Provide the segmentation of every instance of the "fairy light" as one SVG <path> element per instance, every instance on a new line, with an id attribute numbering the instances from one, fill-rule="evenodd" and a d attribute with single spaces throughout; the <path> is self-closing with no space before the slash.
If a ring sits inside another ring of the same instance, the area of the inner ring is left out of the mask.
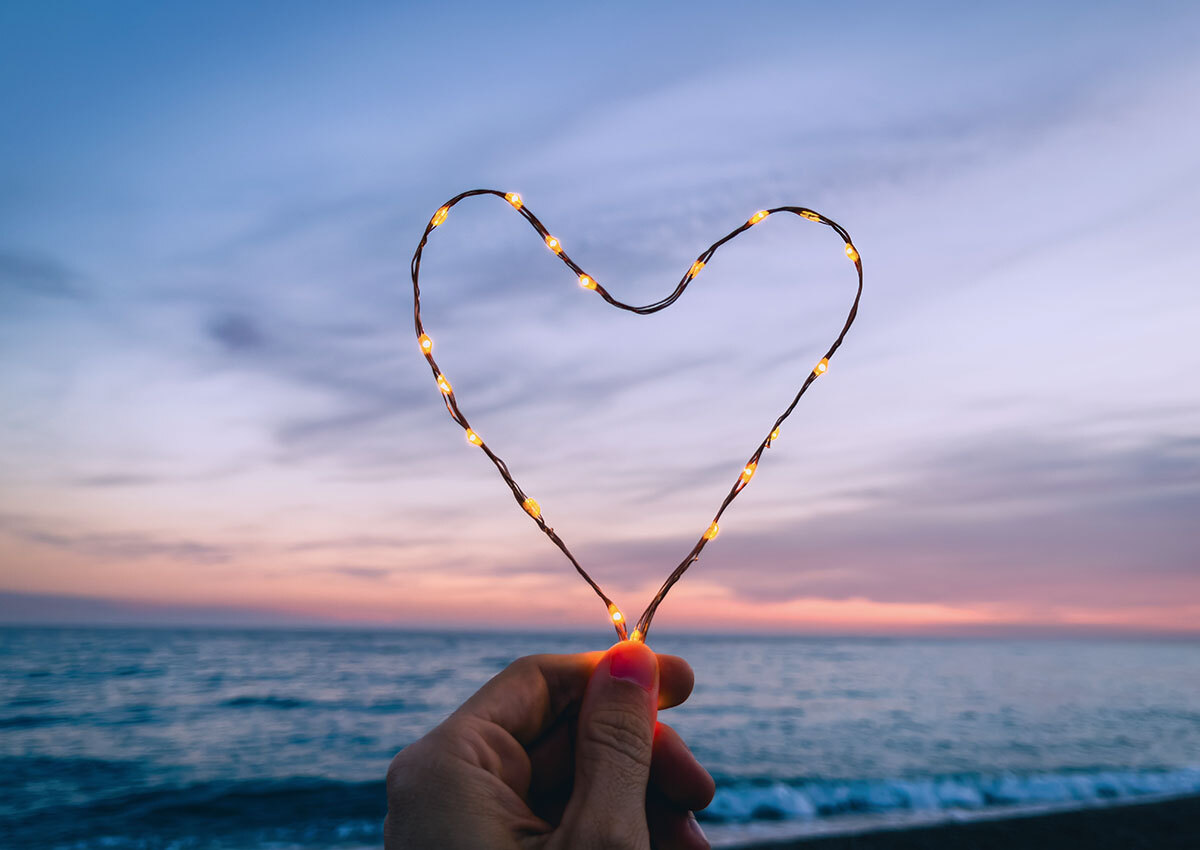
<path id="1" fill-rule="evenodd" d="M 683 279 L 667 297 L 644 306 L 635 306 L 620 301 L 601 291 L 605 301 L 615 307 L 639 315 L 649 315 L 667 308 L 678 299 L 719 248 L 748 228 L 776 212 L 787 212 L 830 228 L 842 239 L 846 256 L 856 265 L 857 289 L 845 321 L 828 354 L 814 367 L 812 375 L 817 378 L 827 372 L 830 357 L 840 347 L 856 316 L 863 286 L 863 275 L 860 256 L 847 231 L 835 222 L 807 208 L 789 206 L 757 211 L 746 222 L 715 242 L 694 261 Z M 644 641 L 654 615 L 667 593 L 697 559 L 706 544 L 717 537 L 720 529 L 718 522 L 726 509 L 755 475 L 763 450 L 778 439 L 782 422 L 790 416 L 802 396 L 813 382 L 811 378 L 804 382 L 765 440 L 744 466 L 700 540 L 669 575 L 628 635 L 629 640 Z M 503 193 L 496 190 L 476 189 L 457 195 L 436 211 L 418 245 L 412 261 L 414 308 L 419 347 L 425 355 L 432 355 L 432 339 L 422 331 L 419 278 L 421 258 L 431 230 L 444 223 L 451 208 L 466 198 L 479 195 L 494 195 L 502 198 L 522 215 L 543 238 L 547 246 L 577 273 L 580 286 L 594 291 L 599 286 L 566 255 L 561 244 L 525 205 L 519 193 Z M 626 618 L 581 565 L 558 535 L 541 518 L 541 508 L 537 501 L 525 496 L 504 461 L 488 447 L 483 450 L 504 480 L 522 501 L 522 508 L 537 522 L 539 527 L 559 549 L 607 607 L 609 618 L 621 639 L 626 639 Z M 449 382 L 429 357 L 436 381 L 452 417 L 465 431 L 468 444 L 482 447 L 482 440 L 467 423 Z"/>

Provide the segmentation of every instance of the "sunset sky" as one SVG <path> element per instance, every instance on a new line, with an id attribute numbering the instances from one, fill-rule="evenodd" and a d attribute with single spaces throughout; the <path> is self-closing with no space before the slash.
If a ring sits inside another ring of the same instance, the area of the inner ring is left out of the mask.
<path id="1" fill-rule="evenodd" d="M 593 627 L 606 638 L 602 608 L 447 415 L 412 335 L 409 260 L 428 218 L 448 197 L 475 186 L 519 192 L 580 264 L 622 300 L 645 304 L 667 294 L 698 252 L 763 206 L 810 205 L 846 226 L 861 252 L 867 281 L 858 324 L 722 522 L 722 532 L 662 608 L 655 628 L 837 632 L 1200 632 L 1200 13 L 1194 4 L 801 4 L 646 6 L 505 5 L 11 4 L 0 15 L 0 621 L 338 623 L 416 627 Z M 649 318 L 620 313 L 583 289 L 503 200 L 464 202 L 432 237 L 422 269 L 425 320 L 463 408 L 591 573 L 632 617 L 702 532 L 742 465 L 835 334 L 853 295 L 854 275 L 835 234 L 795 218 L 773 217 L 723 250 L 675 307 Z"/>

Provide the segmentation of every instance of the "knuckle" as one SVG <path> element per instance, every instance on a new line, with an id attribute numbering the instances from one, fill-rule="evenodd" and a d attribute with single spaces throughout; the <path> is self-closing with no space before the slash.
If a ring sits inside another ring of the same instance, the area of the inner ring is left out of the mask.
<path id="1" fill-rule="evenodd" d="M 652 729 L 646 717 L 632 709 L 613 707 L 600 707 L 593 711 L 580 731 L 584 741 L 599 754 L 607 754 L 609 758 L 623 762 L 648 766 L 650 762 L 652 742 Z"/>
<path id="2" fill-rule="evenodd" d="M 505 668 L 504 675 L 507 677 L 513 677 L 521 679 L 530 678 L 539 675 L 538 656 L 524 656 L 518 658 L 513 661 Z"/>

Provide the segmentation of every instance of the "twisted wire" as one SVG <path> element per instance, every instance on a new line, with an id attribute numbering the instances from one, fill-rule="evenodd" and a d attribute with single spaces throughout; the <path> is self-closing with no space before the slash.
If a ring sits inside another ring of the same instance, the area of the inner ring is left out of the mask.
<path id="1" fill-rule="evenodd" d="M 831 228 L 845 242 L 845 252 L 854 264 L 857 276 L 856 294 L 842 328 L 818 365 L 807 377 L 790 403 L 774 422 L 771 429 L 744 465 L 743 472 L 723 499 L 709 527 L 687 555 L 669 575 L 637 621 L 632 637 L 644 640 L 657 610 L 671 589 L 698 558 L 709 541 L 714 538 L 723 513 L 748 484 L 762 456 L 811 384 L 822 374 L 855 320 L 863 288 L 862 260 L 848 232 L 834 221 L 806 207 L 781 206 L 759 212 L 704 250 L 669 295 L 648 305 L 636 306 L 620 301 L 579 266 L 556 241 L 552 250 L 576 275 L 610 305 L 640 315 L 649 315 L 665 309 L 679 299 L 704 265 L 708 263 L 721 247 L 770 215 L 785 212 Z M 419 277 L 422 255 L 431 233 L 445 221 L 450 210 L 465 198 L 482 195 L 497 196 L 516 209 L 549 245 L 553 238 L 550 232 L 517 195 L 490 189 L 474 189 L 456 195 L 440 207 L 427 225 L 413 256 L 411 265 L 414 299 L 414 323 L 416 332 L 426 359 L 443 394 L 443 399 L 452 418 L 472 436 L 473 431 L 451 387 L 438 367 L 422 322 Z M 562 540 L 546 522 L 538 506 L 524 493 L 505 463 L 478 435 L 474 435 L 473 444 L 481 448 L 496 468 L 516 500 L 567 559 L 607 607 L 620 640 L 628 637 L 624 618 L 613 602 L 582 566 Z"/>

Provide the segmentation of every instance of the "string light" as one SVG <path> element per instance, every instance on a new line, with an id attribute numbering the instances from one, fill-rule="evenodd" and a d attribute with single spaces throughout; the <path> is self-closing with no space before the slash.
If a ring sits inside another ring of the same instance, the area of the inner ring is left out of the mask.
<path id="1" fill-rule="evenodd" d="M 813 369 L 813 377 L 825 374 L 830 359 L 841 345 L 856 316 L 863 286 L 863 274 L 859 255 L 847 231 L 835 222 L 807 208 L 789 206 L 755 212 L 745 223 L 711 245 L 692 265 L 683 279 L 667 297 L 644 306 L 635 306 L 617 300 L 601 289 L 604 300 L 616 308 L 640 315 L 649 315 L 665 309 L 676 301 L 717 250 L 748 227 L 758 223 L 774 212 L 787 212 L 830 228 L 843 240 L 846 254 L 856 266 L 857 287 L 851 307 L 840 332 L 826 354 Z M 718 522 L 726 509 L 755 474 L 763 451 L 779 438 L 781 424 L 791 413 L 811 383 L 810 379 L 803 383 L 767 437 L 745 465 L 701 539 L 668 576 L 629 634 L 628 640 L 644 641 L 654 615 L 671 588 L 698 558 L 705 545 L 719 534 Z M 432 340 L 425 334 L 421 321 L 419 275 L 422 255 L 432 231 L 446 220 L 449 210 L 465 198 L 484 195 L 498 196 L 516 209 L 543 237 L 546 245 L 577 273 L 580 287 L 597 290 L 596 281 L 584 273 L 564 252 L 561 244 L 525 205 L 519 194 L 486 189 L 475 189 L 457 195 L 436 211 L 418 245 L 412 261 L 412 277 L 414 296 L 414 315 L 419 345 L 425 356 L 432 353 Z M 486 454 L 510 488 L 522 499 L 522 507 L 538 524 L 607 607 L 609 618 L 621 639 L 626 639 L 626 621 L 622 612 L 583 568 L 560 537 L 541 518 L 541 508 L 535 499 L 525 497 L 503 460 L 488 448 Z M 428 361 L 452 417 L 465 429 L 468 443 L 482 447 L 482 439 L 467 425 L 449 382 L 429 357 Z"/>

